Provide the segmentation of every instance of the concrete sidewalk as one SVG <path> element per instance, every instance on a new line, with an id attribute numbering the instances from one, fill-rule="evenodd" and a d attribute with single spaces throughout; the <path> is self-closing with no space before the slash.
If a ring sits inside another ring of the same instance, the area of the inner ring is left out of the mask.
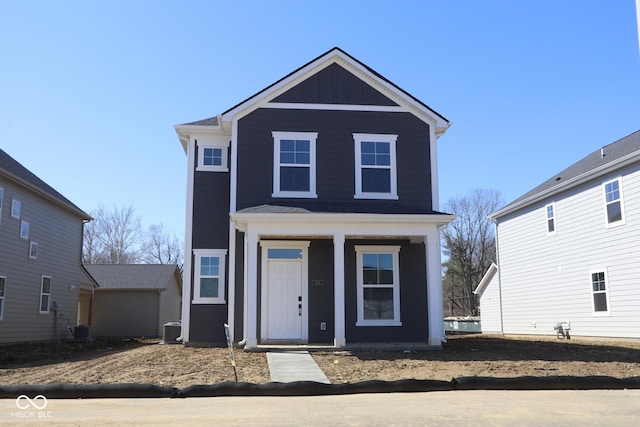
<path id="1" fill-rule="evenodd" d="M 284 383 L 300 381 L 312 381 L 327 384 L 331 383 L 307 351 L 284 351 L 282 352 L 267 352 L 267 358 L 272 382 L 279 382 Z"/>
<path id="2" fill-rule="evenodd" d="M 41 425 L 54 426 L 85 425 L 147 425 L 155 427 L 169 425 L 210 426 L 263 426 L 267 425 L 292 426 L 489 426 L 637 426 L 640 418 L 640 390 L 526 391 L 492 391 L 477 390 L 418 393 L 385 393 L 330 396 L 260 397 L 220 397 L 173 399 L 167 398 L 139 399 L 49 399 L 46 404 L 42 401 L 33 401 L 40 409 L 29 406 L 26 400 L 19 404 L 27 409 L 18 408 L 15 399 L 0 399 L 0 425 L 7 426 Z"/>

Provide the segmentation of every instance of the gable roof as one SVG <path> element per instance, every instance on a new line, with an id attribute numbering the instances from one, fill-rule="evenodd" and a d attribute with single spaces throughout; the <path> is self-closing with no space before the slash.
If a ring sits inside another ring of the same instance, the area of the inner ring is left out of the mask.
<path id="1" fill-rule="evenodd" d="M 68 210 L 85 220 L 90 220 L 92 217 L 82 210 L 65 197 L 43 181 L 4 151 L 0 148 L 0 174 L 25 187 L 33 191 Z"/>
<path id="2" fill-rule="evenodd" d="M 494 263 L 492 263 L 487 270 L 476 288 L 473 292 L 474 294 L 482 296 L 483 292 L 492 280 L 498 270 L 498 266 Z"/>
<path id="3" fill-rule="evenodd" d="M 495 219 L 499 218 L 567 190 L 611 172 L 635 163 L 640 162 L 640 130 L 597 150 L 560 172 L 491 215 L 490 218 Z"/>
<path id="4" fill-rule="evenodd" d="M 163 290 L 167 288 L 173 275 L 175 275 L 179 288 L 181 288 L 182 284 L 175 264 L 85 264 L 84 267 L 87 271 L 98 284 L 101 290 Z"/>
<path id="5" fill-rule="evenodd" d="M 256 109 L 261 105 L 277 97 L 304 80 L 331 65 L 337 63 L 381 93 L 399 105 L 407 108 L 423 120 L 427 119 L 435 124 L 435 132 L 437 136 L 443 134 L 451 124 L 445 117 L 368 66 L 353 57 L 338 47 L 335 47 L 326 52 L 258 92 L 225 111 L 217 116 L 176 126 L 176 131 L 180 134 L 181 128 L 185 130 L 194 130 L 194 127 L 214 127 L 219 128 L 223 122 L 229 122 L 235 117 L 241 117 Z"/>

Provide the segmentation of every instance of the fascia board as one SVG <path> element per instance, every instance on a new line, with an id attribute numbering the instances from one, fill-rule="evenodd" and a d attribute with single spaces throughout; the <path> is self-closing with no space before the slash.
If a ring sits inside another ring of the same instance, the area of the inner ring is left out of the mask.
<path id="1" fill-rule="evenodd" d="M 616 160 L 570 179 L 562 183 L 533 195 L 516 203 L 497 211 L 489 216 L 489 219 L 494 221 L 500 218 L 548 198 L 554 196 L 600 177 L 638 162 L 640 159 L 640 151 L 631 153 Z"/>
<path id="2" fill-rule="evenodd" d="M 490 282 L 497 271 L 498 267 L 495 263 L 492 263 L 476 288 L 473 293 L 477 295 L 482 295 L 482 294 Z"/>
<path id="3" fill-rule="evenodd" d="M 201 135 L 205 136 L 224 135 L 231 135 L 225 131 L 223 127 L 219 126 L 212 126 L 190 125 L 175 125 L 174 128 L 179 138 L 185 152 L 186 154 L 189 140 L 192 135 Z"/>

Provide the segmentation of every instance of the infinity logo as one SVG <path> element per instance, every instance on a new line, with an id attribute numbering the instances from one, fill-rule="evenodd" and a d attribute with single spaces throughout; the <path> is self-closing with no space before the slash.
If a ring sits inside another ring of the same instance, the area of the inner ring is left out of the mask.
<path id="1" fill-rule="evenodd" d="M 42 395 L 38 395 L 31 399 L 25 395 L 19 395 L 16 400 L 16 405 L 19 409 L 24 410 L 29 408 L 30 406 L 36 409 L 41 410 L 47 407 L 48 403 L 46 397 Z"/>

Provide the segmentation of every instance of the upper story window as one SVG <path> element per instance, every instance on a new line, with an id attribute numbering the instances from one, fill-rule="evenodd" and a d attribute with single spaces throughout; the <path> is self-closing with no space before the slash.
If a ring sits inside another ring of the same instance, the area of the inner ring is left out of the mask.
<path id="1" fill-rule="evenodd" d="M 397 188 L 396 145 L 397 135 L 365 134 L 354 133 L 355 151 L 355 198 L 378 199 L 398 199 Z"/>
<path id="2" fill-rule="evenodd" d="M 371 246 L 359 245 L 355 247 L 356 252 L 357 282 L 357 326 L 401 326 L 400 315 L 399 246 Z"/>
<path id="3" fill-rule="evenodd" d="M 193 251 L 195 256 L 194 285 L 193 303 L 210 304 L 225 304 L 225 264 L 227 251 L 223 249 L 194 249 Z"/>
<path id="4" fill-rule="evenodd" d="M 11 216 L 18 219 L 20 218 L 21 210 L 21 202 L 15 199 L 12 199 L 12 203 Z"/>
<path id="5" fill-rule="evenodd" d="M 228 142 L 200 139 L 196 139 L 198 154 L 197 171 L 228 172 Z"/>
<path id="6" fill-rule="evenodd" d="M 316 198 L 316 147 L 317 133 L 309 132 L 286 132 L 274 131 L 272 133 L 274 140 L 273 192 L 272 197 Z"/>
<path id="7" fill-rule="evenodd" d="M 621 179 L 619 178 L 612 181 L 607 182 L 603 184 L 605 199 L 606 216 L 607 220 L 607 226 L 620 225 L 625 223 L 622 195 Z"/>
<path id="8" fill-rule="evenodd" d="M 548 235 L 556 234 L 556 225 L 555 216 L 556 218 L 555 209 L 555 203 L 551 203 L 551 204 L 546 205 L 545 210 L 546 210 L 547 232 Z"/>
<path id="9" fill-rule="evenodd" d="M 28 239 L 29 237 L 29 223 L 25 221 L 22 221 L 21 223 L 20 236 L 23 239 Z"/>
<path id="10" fill-rule="evenodd" d="M 609 315 L 609 299 L 606 270 L 600 270 L 591 272 L 592 299 L 593 303 L 593 309 L 594 315 Z"/>

